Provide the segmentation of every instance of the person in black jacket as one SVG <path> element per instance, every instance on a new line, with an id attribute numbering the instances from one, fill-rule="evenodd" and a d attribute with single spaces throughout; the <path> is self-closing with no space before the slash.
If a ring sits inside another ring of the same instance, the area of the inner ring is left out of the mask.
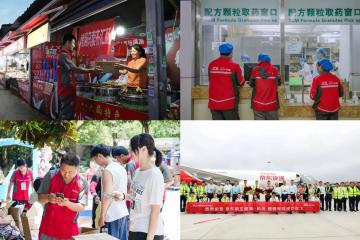
<path id="1" fill-rule="evenodd" d="M 329 182 L 326 182 L 325 187 L 325 211 L 331 211 L 332 205 L 331 207 L 332 203 L 332 200 L 333 188 L 331 187 Z"/>

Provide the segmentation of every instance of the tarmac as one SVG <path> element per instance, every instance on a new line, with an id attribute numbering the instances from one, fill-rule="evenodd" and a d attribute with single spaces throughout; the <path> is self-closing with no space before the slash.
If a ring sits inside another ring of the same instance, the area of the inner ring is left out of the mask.
<path id="1" fill-rule="evenodd" d="M 35 109 L 30 106 L 29 104 L 22 100 L 18 96 L 14 95 L 11 91 L 4 89 L 4 87 L 0 85 L 0 119 L 3 120 L 44 120 L 48 119 L 47 117 L 39 112 Z"/>
<path id="2" fill-rule="evenodd" d="M 360 212 L 321 212 L 319 213 L 309 213 L 303 214 L 299 213 L 289 214 L 222 214 L 191 214 L 181 213 L 181 239 L 186 240 L 204 239 L 223 240 L 232 240 L 236 239 L 241 240 L 270 240 L 274 239 L 299 240 L 360 240 Z"/>

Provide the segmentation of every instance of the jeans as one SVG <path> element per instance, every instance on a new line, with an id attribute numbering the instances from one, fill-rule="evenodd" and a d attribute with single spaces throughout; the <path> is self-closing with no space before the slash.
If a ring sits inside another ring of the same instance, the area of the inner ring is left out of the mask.
<path id="1" fill-rule="evenodd" d="M 128 218 L 126 215 L 125 217 L 118 219 L 112 222 L 106 222 L 106 227 L 108 230 L 108 234 L 112 236 L 121 240 L 127 240 L 128 238 Z"/>

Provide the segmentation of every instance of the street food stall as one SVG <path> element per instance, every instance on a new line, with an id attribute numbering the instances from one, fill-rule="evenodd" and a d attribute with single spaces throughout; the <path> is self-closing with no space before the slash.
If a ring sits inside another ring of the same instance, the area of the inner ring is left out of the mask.
<path id="1" fill-rule="evenodd" d="M 161 36 L 165 43 L 159 42 L 159 35 L 147 26 L 154 26 L 155 20 L 147 15 L 150 1 L 141 0 L 132 2 L 125 0 L 108 1 L 102 0 L 89 2 L 84 0 L 75 1 L 65 0 L 52 0 L 47 4 L 42 1 L 36 0 L 21 17 L 22 21 L 20 27 L 14 32 L 25 34 L 27 39 L 28 73 L 31 69 L 31 83 L 28 84 L 29 94 L 26 99 L 31 99 L 30 104 L 50 118 L 57 119 L 59 114 L 57 84 L 59 77 L 59 70 L 58 55 L 61 48 L 62 38 L 67 34 L 72 33 L 77 39 L 77 47 L 72 57 L 77 66 L 88 68 L 101 68 L 105 72 L 99 76 L 90 76 L 90 74 L 72 74 L 72 80 L 76 85 L 76 110 L 75 119 L 101 119 L 146 120 L 152 118 L 179 119 L 180 80 L 179 59 L 180 42 L 179 17 L 179 2 L 171 0 L 164 1 L 164 5 L 160 8 L 163 14 L 157 16 L 163 16 L 164 27 Z M 127 66 L 131 60 L 131 50 L 134 45 L 139 45 L 146 50 L 146 66 L 143 73 L 147 85 L 133 86 L 127 82 L 129 74 L 120 74 L 120 70 Z M 14 60 L 2 53 L 0 59 L 0 81 L 4 82 L 6 74 L 1 74 L 14 68 L 7 68 L 7 59 Z M 165 75 L 159 75 L 157 65 L 161 65 L 161 69 Z M 14 57 L 24 62 L 24 55 Z M 164 56 L 160 53 L 164 48 Z M 154 23 L 149 23 L 150 18 Z M 16 66 L 13 62 L 11 67 Z M 134 11 L 139 13 L 134 15 Z"/>
<path id="2" fill-rule="evenodd" d="M 248 83 L 251 72 L 257 61 L 257 56 L 263 52 L 268 53 L 272 59 L 272 63 L 280 70 L 282 85 L 278 88 L 279 93 L 280 107 L 279 114 L 281 119 L 314 119 L 315 115 L 309 93 L 313 78 L 317 75 L 316 62 L 323 58 L 328 58 L 335 67 L 332 73 L 340 77 L 346 89 L 346 94 L 341 100 L 340 118 L 345 119 L 360 118 L 359 92 L 358 88 L 360 81 L 358 54 L 360 50 L 355 43 L 359 41 L 360 7 L 360 1 L 323 1 L 269 0 L 257 1 L 241 0 L 237 1 L 225 0 L 220 2 L 215 0 L 196 0 L 194 6 L 185 4 L 183 9 L 191 9 L 191 11 L 182 11 L 182 19 L 186 19 L 190 16 L 195 20 L 195 26 L 191 20 L 185 21 L 188 25 L 184 24 L 187 28 L 182 27 L 182 32 L 186 31 L 186 35 L 193 36 L 197 44 L 185 47 L 182 53 L 182 61 L 195 60 L 190 63 L 183 63 L 182 69 L 184 78 L 191 78 L 191 84 L 184 84 L 185 98 L 189 97 L 188 107 L 184 107 L 185 115 L 193 119 L 211 119 L 211 114 L 207 107 L 208 97 L 208 73 L 207 68 L 210 62 L 219 56 L 218 46 L 225 42 L 230 42 L 234 47 L 233 60 L 242 67 L 244 78 Z M 240 119 L 253 119 L 253 114 L 250 106 L 252 90 L 246 83 L 240 90 L 240 102 L 239 107 Z M 195 48 L 195 54 L 191 52 Z"/>
<path id="3" fill-rule="evenodd" d="M 6 47 L 2 50 L 0 64 L 1 78 L 2 84 L 7 88 L 12 90 L 15 94 L 19 96 L 28 103 L 30 103 L 30 75 L 29 77 L 30 55 L 29 51 L 26 47 L 25 37 L 21 37 Z"/>

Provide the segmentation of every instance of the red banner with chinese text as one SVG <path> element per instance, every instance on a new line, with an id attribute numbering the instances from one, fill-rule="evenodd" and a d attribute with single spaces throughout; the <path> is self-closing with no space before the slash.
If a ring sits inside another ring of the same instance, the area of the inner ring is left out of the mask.
<path id="1" fill-rule="evenodd" d="M 115 21 L 112 17 L 112 19 L 105 20 L 92 23 L 82 26 L 80 26 L 79 31 L 79 35 L 77 50 L 77 56 L 85 56 L 90 59 L 98 57 L 104 55 L 110 55 L 111 51 L 112 34 L 114 30 Z"/>
<path id="2" fill-rule="evenodd" d="M 76 110 L 75 119 L 80 120 L 149 120 L 149 115 L 146 113 L 129 109 L 124 108 L 120 106 L 101 102 L 77 96 L 76 101 Z"/>
<path id="3" fill-rule="evenodd" d="M 218 202 L 193 202 L 187 203 L 187 213 L 249 213 L 253 213 L 257 212 L 266 213 L 272 213 L 302 212 L 320 212 L 320 202 L 311 201 L 309 202 L 224 202 L 226 203 Z"/>

